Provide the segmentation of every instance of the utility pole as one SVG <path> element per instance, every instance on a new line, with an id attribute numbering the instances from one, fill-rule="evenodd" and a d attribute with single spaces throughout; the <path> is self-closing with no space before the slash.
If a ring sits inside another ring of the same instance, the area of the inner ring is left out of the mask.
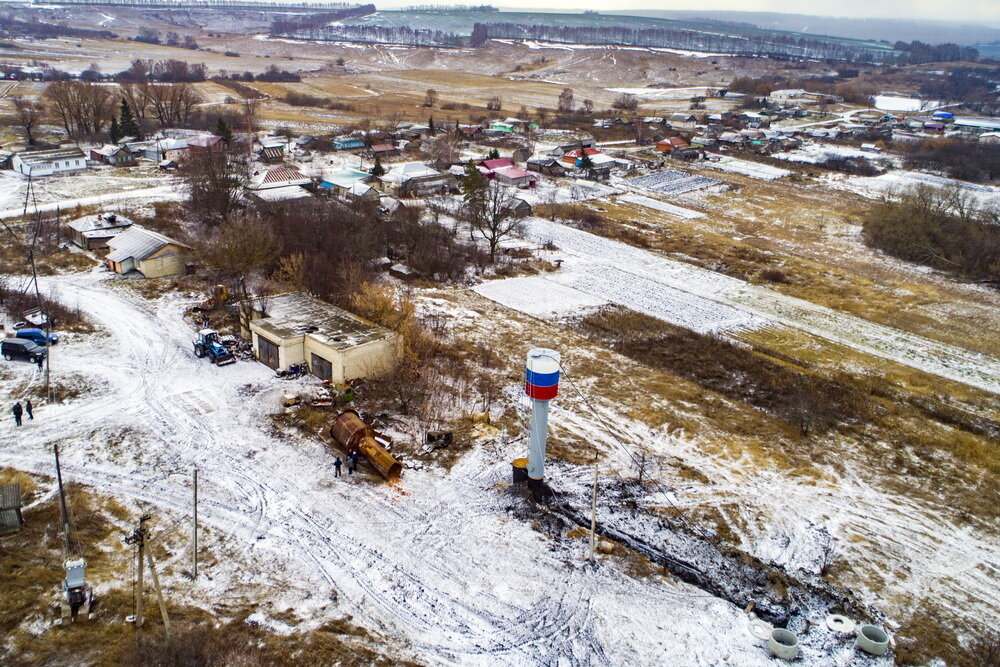
<path id="1" fill-rule="evenodd" d="M 58 444 L 53 444 L 53 447 L 59 492 L 61 517 L 64 534 L 64 547 L 67 558 L 71 552 L 70 536 L 67 510 L 61 474 L 61 469 L 59 455 Z"/>
<path id="2" fill-rule="evenodd" d="M 598 467 L 596 458 L 595 456 L 594 469 L 594 477 L 591 498 L 591 523 L 590 546 L 590 561 L 594 563 L 597 542 L 596 529 L 597 484 L 598 482 Z"/>
<path id="3" fill-rule="evenodd" d="M 151 549 L 145 551 L 155 591 L 157 596 L 158 604 L 164 624 L 166 634 L 169 635 L 170 631 L 170 622 L 160 586 Z"/>
<path id="4" fill-rule="evenodd" d="M 133 533 L 124 539 L 127 544 L 133 544 L 137 545 L 137 576 L 135 596 L 135 627 L 140 628 L 143 624 L 143 598 L 145 541 L 146 535 L 145 522 L 151 518 L 149 514 L 143 514 L 139 520 L 139 527 L 133 531 Z"/>
<path id="5" fill-rule="evenodd" d="M 198 575 L 198 469 L 194 467 L 193 474 L 193 516 L 192 539 L 192 574 L 195 579 Z"/>

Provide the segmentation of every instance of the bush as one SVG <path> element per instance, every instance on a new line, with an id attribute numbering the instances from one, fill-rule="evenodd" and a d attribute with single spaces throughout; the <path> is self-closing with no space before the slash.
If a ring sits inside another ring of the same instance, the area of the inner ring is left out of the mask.
<path id="1" fill-rule="evenodd" d="M 329 98 L 310 95 L 293 91 L 290 91 L 282 98 L 284 102 L 292 106 L 311 107 L 322 107 L 332 105 L 332 100 Z"/>
<path id="2" fill-rule="evenodd" d="M 896 257 L 923 264 L 969 278 L 981 280 L 1000 281 L 1000 224 L 995 213 L 977 210 L 966 194 L 959 190 L 934 189 L 928 186 L 919 186 L 895 199 L 888 198 L 868 209 L 863 218 L 863 236 L 866 243 Z"/>

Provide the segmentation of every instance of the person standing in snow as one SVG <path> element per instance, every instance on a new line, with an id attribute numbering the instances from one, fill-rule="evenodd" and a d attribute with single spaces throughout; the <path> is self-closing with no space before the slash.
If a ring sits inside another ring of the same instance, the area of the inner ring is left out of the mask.
<path id="1" fill-rule="evenodd" d="M 350 457 L 350 463 L 351 471 L 353 472 L 357 470 L 358 456 L 358 452 L 356 449 L 352 451 Z"/>
<path id="2" fill-rule="evenodd" d="M 37 366 L 40 371 L 43 369 L 43 365 L 44 361 L 43 357 L 37 357 L 36 362 Z"/>
<path id="3" fill-rule="evenodd" d="M 25 410 L 28 416 L 29 420 L 33 420 L 33 407 L 30 399 L 27 399 L 25 403 Z"/>
<path id="4" fill-rule="evenodd" d="M 335 473 L 335 477 L 341 477 L 341 470 L 342 462 L 339 456 L 334 460 Z"/>
<path id="5" fill-rule="evenodd" d="M 22 417 L 23 411 L 20 402 L 16 402 L 13 407 L 12 410 L 16 426 L 22 426 Z"/>

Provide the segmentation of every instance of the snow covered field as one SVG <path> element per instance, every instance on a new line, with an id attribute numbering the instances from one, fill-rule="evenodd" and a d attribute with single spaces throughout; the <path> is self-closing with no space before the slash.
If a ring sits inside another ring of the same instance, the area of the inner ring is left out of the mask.
<path id="1" fill-rule="evenodd" d="M 36 202 L 38 210 L 48 212 L 59 210 L 68 211 L 79 205 L 84 206 L 99 204 L 111 207 L 120 203 L 142 201 L 180 201 L 187 195 L 179 178 L 158 173 L 154 171 L 138 176 L 121 176 L 119 170 L 100 168 L 72 174 L 59 175 L 36 179 L 32 183 L 34 194 L 32 202 Z M 21 216 L 24 211 L 25 194 L 27 190 L 27 179 L 11 171 L 0 171 L 0 219 Z M 35 211 L 34 203 L 29 203 L 29 211 Z"/>
<path id="2" fill-rule="evenodd" d="M 164 585 L 210 607 L 227 585 L 237 587 L 245 576 L 285 582 L 271 600 L 262 600 L 255 619 L 269 625 L 268 614 L 289 609 L 304 616 L 303 630 L 350 613 L 356 622 L 409 645 L 418 659 L 438 664 L 599 665 L 611 664 L 768 665 L 767 653 L 747 632 L 747 618 L 740 610 L 697 589 L 659 579 L 629 577 L 616 564 L 583 565 L 584 542 L 554 542 L 508 512 L 515 500 L 503 494 L 511 460 L 522 448 L 496 443 L 469 452 L 450 472 L 407 470 L 398 486 L 371 483 L 360 476 L 333 478 L 332 454 L 316 442 L 271 428 L 266 415 L 277 410 L 281 391 L 290 386 L 257 362 L 244 362 L 218 369 L 190 354 L 192 330 L 180 320 L 185 302 L 176 296 L 149 304 L 95 273 L 45 281 L 67 304 L 75 304 L 109 331 L 111 336 L 69 337 L 53 351 L 54 380 L 66 373 L 87 373 L 107 388 L 64 404 L 37 407 L 35 420 L 19 430 L 4 420 L 5 447 L 0 448 L 0 464 L 50 475 L 52 442 L 60 442 L 64 477 L 178 520 L 187 510 L 190 494 L 177 474 L 199 467 L 202 522 L 221 535 L 247 569 L 207 566 L 196 583 L 175 575 L 164 576 Z M 17 381 L 38 373 L 30 364 L 10 364 Z M 814 653 L 822 665 L 844 664 Z"/>
<path id="3" fill-rule="evenodd" d="M 681 219 L 695 219 L 704 217 L 703 213 L 671 204 L 634 193 L 629 193 L 619 197 L 619 201 L 624 201 L 662 212 Z"/>
<path id="4" fill-rule="evenodd" d="M 698 190 L 719 188 L 725 185 L 722 181 L 698 175 L 670 169 L 663 169 L 643 176 L 627 179 L 624 183 L 629 186 L 651 191 L 668 196 L 675 196 Z"/>
<path id="5" fill-rule="evenodd" d="M 832 178 L 828 180 L 831 187 L 849 190 L 865 196 L 874 198 L 889 194 L 896 194 L 920 185 L 941 189 L 956 189 L 967 195 L 975 202 L 984 207 L 1000 205 L 1000 187 L 977 184 L 941 176 L 906 170 L 897 170 L 873 177 L 852 176 L 844 178 Z"/>
<path id="6" fill-rule="evenodd" d="M 535 218 L 526 221 L 526 239 L 540 245 L 552 242 L 566 258 L 563 270 L 528 284 L 518 284 L 508 290 L 492 283 L 487 296 L 513 308 L 528 299 L 524 291 L 533 288 L 536 301 L 557 300 L 559 292 L 548 292 L 546 283 L 558 283 L 588 294 L 700 332 L 728 332 L 778 325 L 799 329 L 868 354 L 1000 394 L 1000 360 L 838 312 L 750 283 L 557 223 Z M 561 312 L 566 310 L 555 304 L 548 306 L 532 305 L 535 313 L 544 311 Z M 517 300 L 505 301 L 510 291 L 516 292 Z"/>
<path id="7" fill-rule="evenodd" d="M 899 158 L 890 154 L 870 152 L 848 146 L 820 143 L 807 143 L 799 148 L 774 154 L 773 157 L 788 161 L 815 164 L 823 162 L 831 158 L 841 157 L 846 158 L 864 158 L 875 161 L 891 162 L 895 164 L 901 163 Z"/>
<path id="8" fill-rule="evenodd" d="M 707 167 L 729 172 L 741 174 L 762 180 L 777 180 L 793 173 L 788 170 L 752 161 L 723 156 L 720 160 L 706 163 Z"/>
<path id="9" fill-rule="evenodd" d="M 941 103 L 934 100 L 925 100 L 918 98 L 893 95 L 878 95 L 874 97 L 874 104 L 875 108 L 886 111 L 916 112 L 923 110 L 929 110 L 937 108 Z"/>

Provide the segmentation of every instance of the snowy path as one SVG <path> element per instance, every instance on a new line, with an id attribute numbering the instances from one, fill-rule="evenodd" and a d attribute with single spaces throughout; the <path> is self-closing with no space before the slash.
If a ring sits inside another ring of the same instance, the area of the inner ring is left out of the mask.
<path id="1" fill-rule="evenodd" d="M 95 318 L 112 335 L 74 342 L 72 336 L 52 351 L 54 372 L 84 374 L 104 385 L 102 390 L 69 403 L 38 408 L 35 420 L 19 430 L 4 420 L 0 464 L 50 475 L 52 442 L 60 442 L 65 476 L 111 495 L 147 503 L 160 512 L 186 513 L 189 492 L 173 474 L 199 467 L 202 496 L 199 515 L 250 562 L 266 562 L 267 574 L 289 583 L 289 590 L 310 591 L 294 605 L 315 628 L 324 615 L 350 613 L 357 622 L 407 644 L 423 659 L 434 664 L 611 664 L 764 665 L 770 662 L 745 632 L 745 618 L 738 609 L 689 587 L 625 576 L 617 566 L 582 567 L 577 548 L 560 546 L 506 512 L 511 502 L 495 487 L 507 477 L 513 452 L 474 450 L 448 473 L 408 470 L 397 487 L 356 478 L 333 479 L 331 454 L 317 443 L 270 429 L 267 419 L 285 385 L 260 364 L 243 362 L 220 369 L 190 355 L 190 331 L 180 318 L 184 303 L 172 298 L 150 306 L 93 274 L 48 280 L 55 296 Z M 197 581 L 191 594 L 209 598 L 218 585 Z M 10 366 L 14 374 L 31 374 L 34 369 L 27 364 Z M 335 590 L 338 609 L 325 611 Z M 237 566 L 233 577 L 255 576 Z M 227 576 L 209 567 L 209 576 Z"/>
<path id="2" fill-rule="evenodd" d="M 804 331 L 877 357 L 886 359 L 938 376 L 1000 394 L 1000 360 L 846 314 L 683 262 L 669 259 L 652 252 L 546 220 L 535 218 L 526 221 L 526 239 L 540 246 L 552 242 L 567 259 L 562 270 L 528 284 L 521 277 L 487 283 L 476 289 L 485 296 L 513 308 L 532 299 L 544 303 L 553 297 L 543 286 L 553 282 L 583 292 L 579 301 L 588 296 L 620 305 L 701 332 L 730 332 L 779 324 Z M 542 309 L 535 305 L 535 310 L 565 311 L 556 307 Z"/>

